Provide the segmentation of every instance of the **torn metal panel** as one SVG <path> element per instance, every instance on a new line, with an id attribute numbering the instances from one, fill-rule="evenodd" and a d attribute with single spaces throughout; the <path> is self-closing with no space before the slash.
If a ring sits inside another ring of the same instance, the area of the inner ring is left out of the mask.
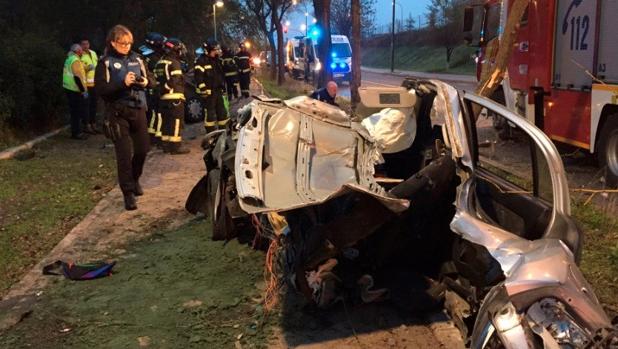
<path id="1" fill-rule="evenodd" d="M 377 146 L 363 128 L 357 123 L 351 122 L 344 112 L 327 104 L 315 101 L 307 97 L 298 97 L 285 102 L 286 107 L 272 108 L 265 103 L 254 102 L 252 106 L 252 117 L 240 131 L 236 155 L 236 181 L 242 209 L 250 213 L 284 210 L 320 203 L 350 190 L 359 190 L 377 197 L 396 211 L 400 211 L 408 207 L 408 201 L 390 198 L 385 191 L 374 179 L 374 166 L 381 158 Z"/>

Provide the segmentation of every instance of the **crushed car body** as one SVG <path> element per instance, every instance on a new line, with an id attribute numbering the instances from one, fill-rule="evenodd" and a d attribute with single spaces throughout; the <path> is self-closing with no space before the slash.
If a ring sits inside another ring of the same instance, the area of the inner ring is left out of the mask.
<path id="1" fill-rule="evenodd" d="M 245 228 L 269 239 L 274 256 L 271 269 L 280 285 L 289 285 L 319 307 L 329 307 L 346 295 L 354 294 L 362 302 L 378 301 L 389 297 L 388 284 L 375 275 L 395 265 L 420 272 L 428 278 L 428 292 L 436 302 L 444 306 L 470 348 L 593 348 L 618 347 L 616 331 L 577 265 L 581 251 L 581 232 L 570 216 L 568 188 L 561 159 L 553 143 L 531 123 L 490 100 L 458 90 L 442 81 L 405 79 L 400 88 L 360 88 L 361 101 L 354 119 L 336 107 L 302 96 L 285 101 L 258 98 L 239 111 L 235 125 L 208 138 L 205 144 L 207 174 L 188 199 L 187 208 L 212 216 L 214 238 L 229 239 Z M 517 130 L 516 139 L 500 140 L 490 118 L 504 118 Z"/>

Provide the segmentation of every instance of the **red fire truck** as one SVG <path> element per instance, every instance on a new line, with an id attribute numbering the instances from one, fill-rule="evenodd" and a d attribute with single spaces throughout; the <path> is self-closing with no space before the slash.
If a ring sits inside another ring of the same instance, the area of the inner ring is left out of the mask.
<path id="1" fill-rule="evenodd" d="M 618 27 L 611 23 L 618 18 L 618 0 L 530 0 L 521 21 L 514 49 L 508 64 L 508 72 L 500 88 L 492 97 L 502 102 L 510 109 L 516 111 L 545 131 L 553 140 L 575 146 L 596 154 L 600 165 L 606 167 L 606 179 L 608 184 L 614 186 L 618 183 Z M 479 74 L 484 65 L 491 65 L 495 63 L 496 50 L 491 50 L 492 45 L 501 40 L 513 0 L 486 0 L 482 4 L 466 8 L 465 29 L 467 39 L 480 47 L 477 65 Z"/>

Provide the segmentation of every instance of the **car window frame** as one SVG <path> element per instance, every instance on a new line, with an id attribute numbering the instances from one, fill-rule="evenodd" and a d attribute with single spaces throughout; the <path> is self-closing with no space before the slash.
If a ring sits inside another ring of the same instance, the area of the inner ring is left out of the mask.
<path id="1" fill-rule="evenodd" d="M 489 109 L 494 112 L 506 118 L 506 120 L 514 124 L 527 134 L 531 140 L 538 148 L 546 160 L 549 172 L 552 190 L 552 200 L 550 203 L 552 207 L 552 216 L 549 224 L 546 233 L 556 228 L 556 218 L 558 215 L 565 216 L 570 216 L 570 203 L 568 187 L 564 169 L 562 161 L 556 148 L 552 141 L 542 131 L 532 124 L 526 119 L 509 110 L 504 106 L 497 103 L 485 97 L 479 96 L 473 93 L 463 91 L 460 96 L 460 100 L 462 104 L 463 118 L 463 127 L 466 133 L 467 147 L 471 158 L 470 165 L 472 172 L 478 171 L 479 167 L 477 166 L 478 156 L 478 152 L 476 140 L 476 118 L 473 117 L 472 102 Z M 533 172 L 533 176 L 538 176 L 538 174 Z"/>

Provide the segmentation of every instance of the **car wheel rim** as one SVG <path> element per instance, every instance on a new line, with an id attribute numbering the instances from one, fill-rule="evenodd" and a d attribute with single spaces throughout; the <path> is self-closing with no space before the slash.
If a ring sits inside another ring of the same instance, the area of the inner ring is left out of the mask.
<path id="1" fill-rule="evenodd" d="M 192 118 L 195 119 L 199 118 L 200 112 L 201 111 L 200 108 L 199 102 L 195 101 L 191 101 L 189 105 L 189 113 Z"/>
<path id="2" fill-rule="evenodd" d="M 614 130 L 609 137 L 607 148 L 606 157 L 606 162 L 609 170 L 614 176 L 618 176 L 618 130 Z"/>

